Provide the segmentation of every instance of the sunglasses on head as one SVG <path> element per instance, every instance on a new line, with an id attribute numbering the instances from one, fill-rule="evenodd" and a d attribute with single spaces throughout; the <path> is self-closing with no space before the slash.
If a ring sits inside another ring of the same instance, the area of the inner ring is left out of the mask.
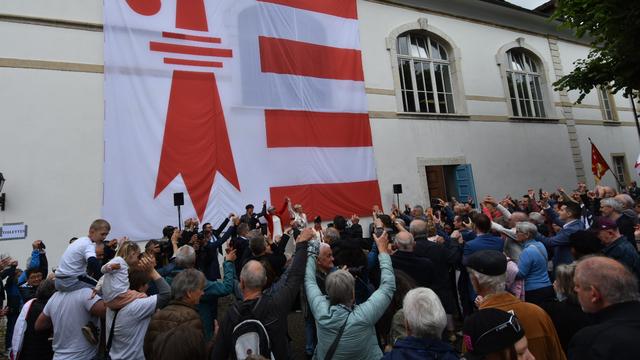
<path id="1" fill-rule="evenodd" d="M 521 325 L 520 325 L 518 320 L 515 315 L 511 314 L 509 320 L 503 323 L 498 325 L 482 334 L 476 339 L 475 343 L 478 343 L 482 338 L 483 337 L 494 332 L 499 332 L 505 329 L 510 326 L 513 330 L 517 333 L 521 331 Z"/>

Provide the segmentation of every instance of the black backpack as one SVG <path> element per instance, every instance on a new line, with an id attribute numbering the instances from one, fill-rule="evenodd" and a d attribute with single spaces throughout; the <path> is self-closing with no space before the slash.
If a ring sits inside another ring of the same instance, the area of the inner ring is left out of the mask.
<path id="1" fill-rule="evenodd" d="M 243 360 L 250 355 L 260 355 L 268 359 L 273 359 L 270 339 L 267 330 L 267 326 L 278 320 L 271 321 L 264 325 L 255 315 L 255 311 L 263 297 L 260 297 L 252 307 L 247 304 L 239 303 L 234 304 L 233 309 L 237 316 L 236 325 L 232 332 L 232 342 L 233 346 L 232 359 Z"/>

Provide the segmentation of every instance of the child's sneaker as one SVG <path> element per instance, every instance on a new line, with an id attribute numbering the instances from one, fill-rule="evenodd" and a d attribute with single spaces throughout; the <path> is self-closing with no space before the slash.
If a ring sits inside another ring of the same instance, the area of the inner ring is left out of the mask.
<path id="1" fill-rule="evenodd" d="M 84 336 L 90 344 L 94 345 L 98 345 L 99 333 L 98 328 L 92 322 L 88 322 L 83 328 L 82 326 L 82 332 Z"/>

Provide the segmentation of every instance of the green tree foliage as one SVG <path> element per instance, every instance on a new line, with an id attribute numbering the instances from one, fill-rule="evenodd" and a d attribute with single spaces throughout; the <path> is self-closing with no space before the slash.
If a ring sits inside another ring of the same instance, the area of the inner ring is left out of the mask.
<path id="1" fill-rule="evenodd" d="M 554 86 L 556 90 L 578 90 L 580 94 L 578 104 L 596 86 L 605 86 L 615 93 L 621 90 L 628 95 L 634 90 L 640 90 L 640 0 L 558 0 L 556 11 L 551 18 L 560 21 L 564 27 L 572 29 L 579 38 L 588 38 L 592 48 L 586 59 L 577 60 L 574 64 L 575 69 L 555 82 Z"/>

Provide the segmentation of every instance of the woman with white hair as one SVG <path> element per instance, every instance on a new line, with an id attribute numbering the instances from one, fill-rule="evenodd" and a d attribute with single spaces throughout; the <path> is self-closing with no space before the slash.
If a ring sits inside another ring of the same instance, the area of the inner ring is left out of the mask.
<path id="1" fill-rule="evenodd" d="M 410 290 L 404 297 L 402 311 L 404 319 L 404 325 L 407 336 L 396 341 L 392 351 L 386 354 L 382 360 L 389 360 L 394 359 L 455 360 L 459 358 L 453 347 L 440 339 L 447 323 L 447 315 L 438 297 L 431 289 L 422 287 Z"/>
<path id="2" fill-rule="evenodd" d="M 388 235 L 384 233 L 380 237 L 374 236 L 379 253 L 378 257 L 381 271 L 381 281 L 380 286 L 369 298 L 366 302 L 354 306 L 355 294 L 355 279 L 347 270 L 338 270 L 326 276 L 325 285 L 327 296 L 323 295 L 316 282 L 316 261 L 310 259 L 307 263 L 305 278 L 305 288 L 311 312 L 316 320 L 318 343 L 312 359 L 374 359 L 378 360 L 383 356 L 376 337 L 375 324 L 384 313 L 391 301 L 395 288 L 395 281 L 391 259 L 388 253 Z"/>
<path id="3" fill-rule="evenodd" d="M 546 249 L 543 244 L 535 240 L 537 233 L 537 227 L 533 224 L 529 222 L 518 222 L 516 225 L 516 241 L 524 246 L 518 262 L 518 278 L 524 279 L 525 291 L 525 301 L 539 305 L 554 299 L 555 294 L 548 275 L 547 268 L 548 257 Z"/>

